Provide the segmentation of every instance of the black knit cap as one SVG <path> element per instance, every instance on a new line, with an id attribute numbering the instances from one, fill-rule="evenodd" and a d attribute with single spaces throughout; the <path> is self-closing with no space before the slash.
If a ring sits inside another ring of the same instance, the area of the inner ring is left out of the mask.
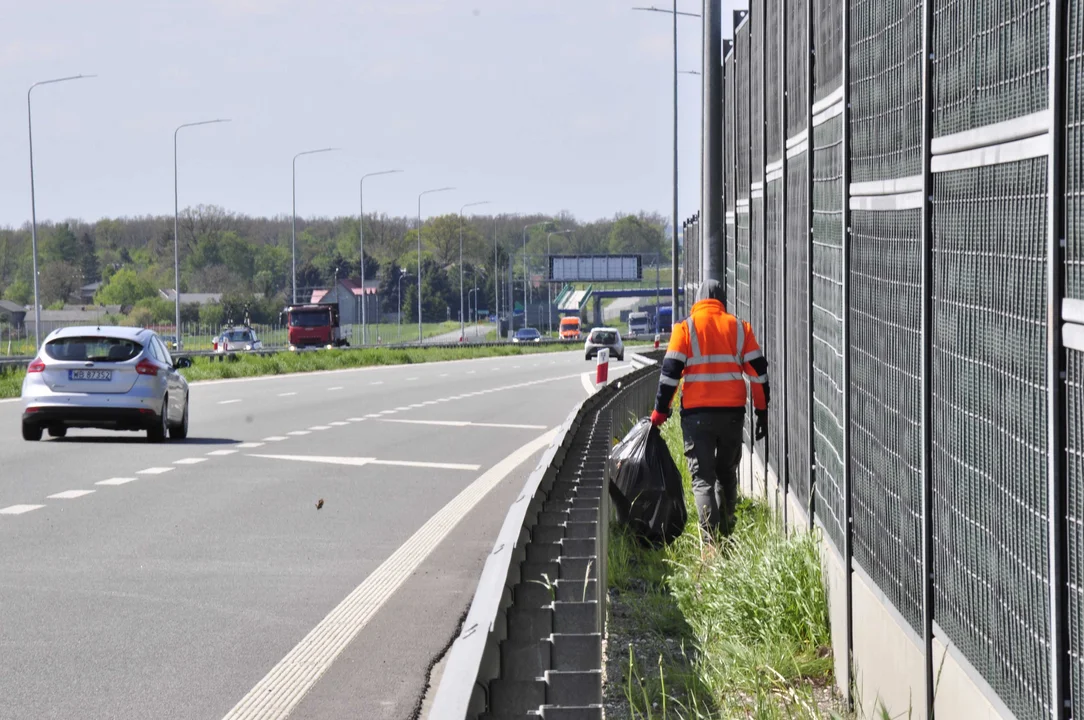
<path id="1" fill-rule="evenodd" d="M 712 279 L 708 279 L 701 284 L 698 290 L 696 298 L 697 302 L 708 299 L 718 300 L 725 303 L 725 288 L 716 280 Z"/>

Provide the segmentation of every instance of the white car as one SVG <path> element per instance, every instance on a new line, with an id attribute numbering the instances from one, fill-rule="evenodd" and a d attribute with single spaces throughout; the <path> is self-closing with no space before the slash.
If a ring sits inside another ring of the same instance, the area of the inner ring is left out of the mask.
<path id="1" fill-rule="evenodd" d="M 602 327 L 597 327 L 592 329 L 585 343 L 585 359 L 590 360 L 597 355 L 599 350 L 604 348 L 608 349 L 611 357 L 623 362 L 624 354 L 624 348 L 620 333 L 616 328 Z"/>
<path id="2" fill-rule="evenodd" d="M 22 386 L 22 434 L 25 441 L 39 441 L 46 430 L 51 437 L 63 438 L 70 428 L 95 428 L 146 432 L 150 442 L 162 442 L 168 437 L 179 440 L 187 437 L 189 425 L 189 385 L 178 370 L 191 364 L 187 358 L 173 359 L 159 337 L 152 330 L 124 327 L 73 327 L 53 331 L 46 339 L 36 358 L 29 365 Z"/>
<path id="3" fill-rule="evenodd" d="M 262 343 L 251 328 L 239 327 L 223 331 L 220 336 L 214 338 L 214 350 L 219 353 L 228 352 L 255 351 L 263 349 Z"/>

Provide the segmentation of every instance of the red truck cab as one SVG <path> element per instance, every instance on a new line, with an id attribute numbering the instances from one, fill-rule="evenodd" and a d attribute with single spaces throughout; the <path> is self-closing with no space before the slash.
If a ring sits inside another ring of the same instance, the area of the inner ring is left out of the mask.
<path id="1" fill-rule="evenodd" d="M 349 344 L 343 337 L 339 322 L 339 314 L 337 305 L 307 304 L 288 306 L 283 312 L 288 330 L 288 341 L 291 351 L 309 347 L 340 347 Z"/>

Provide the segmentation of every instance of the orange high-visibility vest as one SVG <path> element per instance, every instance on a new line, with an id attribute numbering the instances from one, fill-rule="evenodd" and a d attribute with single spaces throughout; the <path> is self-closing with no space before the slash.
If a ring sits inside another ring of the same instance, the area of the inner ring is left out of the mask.
<path id="1" fill-rule="evenodd" d="M 747 377 L 751 385 L 754 407 L 760 411 L 767 408 L 764 386 L 768 380 L 767 375 L 759 375 L 750 362 L 764 356 L 749 323 L 740 320 L 727 312 L 720 301 L 708 299 L 695 303 L 687 320 L 674 327 L 665 358 L 676 360 L 684 364 L 683 376 L 682 405 L 685 409 L 702 408 L 745 408 L 748 396 L 746 382 Z M 676 386 L 679 380 L 662 375 L 661 384 Z"/>

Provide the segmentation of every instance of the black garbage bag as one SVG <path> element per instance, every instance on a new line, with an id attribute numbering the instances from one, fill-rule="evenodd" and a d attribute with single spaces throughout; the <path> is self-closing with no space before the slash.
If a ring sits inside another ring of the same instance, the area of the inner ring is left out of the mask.
<path id="1" fill-rule="evenodd" d="M 672 543 L 682 533 L 687 520 L 687 516 L 681 475 L 658 428 L 651 425 L 650 418 L 642 418 L 612 450 L 609 461 L 609 493 L 616 511 L 617 521 L 628 528 L 644 544 L 655 546 Z"/>

